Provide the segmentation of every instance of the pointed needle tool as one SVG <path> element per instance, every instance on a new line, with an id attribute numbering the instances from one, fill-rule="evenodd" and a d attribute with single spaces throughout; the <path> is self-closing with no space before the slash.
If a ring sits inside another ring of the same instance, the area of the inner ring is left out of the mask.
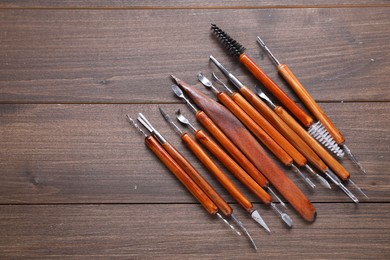
<path id="1" fill-rule="evenodd" d="M 258 42 L 262 48 L 271 58 L 274 62 L 277 67 L 278 71 L 288 83 L 295 92 L 300 98 L 313 115 L 324 125 L 326 129 L 333 138 L 337 144 L 341 146 L 348 156 L 358 167 L 362 173 L 366 174 L 365 170 L 361 164 L 357 159 L 351 152 L 349 148 L 345 145 L 345 141 L 346 141 L 344 137 L 318 104 L 315 100 L 304 87 L 288 67 L 286 64 L 281 64 L 275 57 L 270 50 L 265 44 L 260 37 L 256 37 Z"/>
<path id="2" fill-rule="evenodd" d="M 343 144 L 342 145 L 342 146 L 344 150 L 352 161 L 356 164 L 362 173 L 367 174 L 366 170 L 364 169 L 362 165 L 353 154 L 350 149 L 349 149 L 345 143 Z"/>
<path id="3" fill-rule="evenodd" d="M 281 200 L 269 186 L 269 182 L 263 175 L 236 146 L 225 134 L 208 116 L 205 112 L 197 109 L 185 96 L 183 92 L 179 87 L 179 85 L 172 85 L 172 89 L 176 96 L 184 100 L 186 103 L 195 114 L 195 115 L 198 120 L 214 137 L 225 149 L 241 166 L 261 187 L 271 192 L 275 198 L 279 201 L 282 206 L 286 207 L 285 203 Z"/>
<path id="4" fill-rule="evenodd" d="M 221 184 L 244 209 L 249 213 L 251 217 L 265 229 L 269 231 L 268 227 L 262 219 L 260 215 L 256 209 L 254 209 L 252 203 L 248 199 L 239 189 L 227 176 L 221 169 L 209 156 L 198 143 L 194 140 L 192 136 L 187 133 L 182 131 L 173 121 L 169 115 L 160 107 L 159 110 L 163 117 L 169 124 L 172 127 L 179 133 L 183 142 L 194 154 L 202 163 L 214 176 Z"/>
<path id="5" fill-rule="evenodd" d="M 272 198 L 269 194 L 264 191 L 262 187 L 249 176 L 230 156 L 211 139 L 204 131 L 200 129 L 196 129 L 184 115 L 179 110 L 176 112 L 178 121 L 185 125 L 190 127 L 195 133 L 195 137 L 221 162 L 232 174 L 266 205 L 273 206 L 272 209 L 275 209 L 276 205 L 272 205 Z M 284 222 L 286 220 L 285 215 L 282 214 L 281 211 L 276 211 Z M 291 226 L 291 223 L 286 222 L 287 225 Z M 265 223 L 262 224 L 265 225 Z"/>

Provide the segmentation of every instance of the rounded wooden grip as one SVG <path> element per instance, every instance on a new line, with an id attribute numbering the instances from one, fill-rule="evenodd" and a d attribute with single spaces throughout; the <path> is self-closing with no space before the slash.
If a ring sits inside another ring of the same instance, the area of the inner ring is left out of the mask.
<path id="1" fill-rule="evenodd" d="M 306 158 L 281 134 L 248 102 L 245 98 L 238 93 L 233 93 L 232 98 L 257 124 L 260 127 L 288 154 L 292 157 L 295 162 L 300 166 L 304 166 L 307 162 Z"/>
<path id="2" fill-rule="evenodd" d="M 295 119 L 290 116 L 286 110 L 279 106 L 275 110 L 276 114 L 292 129 L 310 146 L 327 165 L 344 181 L 349 180 L 350 174 L 330 153 L 309 134 L 306 130 L 302 128 L 300 124 L 295 121 Z"/>
<path id="3" fill-rule="evenodd" d="M 332 136 L 337 143 L 338 144 L 343 144 L 345 141 L 345 139 L 333 123 L 327 116 L 325 113 L 299 81 L 291 71 L 285 64 L 278 65 L 278 71 L 289 84 L 311 112 L 325 127 Z"/>
<path id="4" fill-rule="evenodd" d="M 249 56 L 244 53 L 240 55 L 240 61 L 269 91 L 287 108 L 306 126 L 308 127 L 313 123 L 313 119 L 301 108 L 272 80 Z"/>
<path id="5" fill-rule="evenodd" d="M 221 162 L 229 171 L 253 193 L 265 204 L 269 205 L 272 201 L 271 196 L 258 185 L 239 165 L 221 148 L 206 134 L 202 130 L 198 130 L 195 134 L 196 138 Z"/>
<path id="6" fill-rule="evenodd" d="M 322 161 L 319 157 L 297 133 L 292 129 L 271 109 L 269 107 L 265 108 L 266 104 L 258 97 L 254 95 L 252 91 L 246 87 L 241 89 L 244 96 L 248 98 L 248 99 L 257 110 L 262 113 L 265 118 L 301 153 L 305 158 L 315 166 L 323 172 L 327 167 Z"/>
<path id="7" fill-rule="evenodd" d="M 238 163 L 242 167 L 261 187 L 266 188 L 269 186 L 269 182 L 264 176 L 247 158 L 236 146 L 214 123 L 203 111 L 199 111 L 195 114 L 197 118 L 201 123 L 214 137 L 225 149 Z"/>
<path id="8" fill-rule="evenodd" d="M 150 136 L 145 139 L 145 142 L 149 149 L 153 151 L 155 154 L 163 163 L 181 182 L 191 193 L 204 207 L 209 213 L 213 215 L 217 213 L 218 209 L 217 207 L 210 199 L 197 185 L 184 171 L 168 153 L 164 149 L 154 137 Z"/>
<path id="9" fill-rule="evenodd" d="M 253 211 L 253 205 L 228 177 L 226 175 L 211 159 L 200 146 L 189 134 L 186 133 L 182 135 L 182 139 L 185 144 L 214 176 L 236 201 L 240 204 L 249 212 Z"/>
<path id="10" fill-rule="evenodd" d="M 161 146 L 165 147 L 164 148 L 171 156 L 180 166 L 187 174 L 206 194 L 216 205 L 219 209 L 225 216 L 229 216 L 233 213 L 233 209 L 230 206 L 216 191 L 207 181 L 192 165 L 182 154 L 174 147 L 169 143 L 167 142 Z"/>
<path id="11" fill-rule="evenodd" d="M 280 159 L 280 160 L 284 165 L 289 166 L 293 163 L 293 159 L 260 127 L 224 92 L 220 92 L 218 95 L 218 99 L 252 132 L 276 157 Z"/>

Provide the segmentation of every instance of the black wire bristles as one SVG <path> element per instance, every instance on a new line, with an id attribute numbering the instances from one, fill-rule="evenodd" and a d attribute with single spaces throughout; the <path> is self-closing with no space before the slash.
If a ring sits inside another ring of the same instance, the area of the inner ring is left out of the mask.
<path id="1" fill-rule="evenodd" d="M 241 54 L 245 52 L 246 48 L 239 43 L 222 30 L 215 24 L 211 24 L 211 29 L 218 39 L 225 45 L 228 50 L 229 54 L 235 57 L 239 57 Z"/>

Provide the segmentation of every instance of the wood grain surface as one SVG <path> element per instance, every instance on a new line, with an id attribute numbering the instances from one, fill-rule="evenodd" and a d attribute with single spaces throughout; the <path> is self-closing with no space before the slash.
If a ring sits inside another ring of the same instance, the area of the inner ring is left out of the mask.
<path id="1" fill-rule="evenodd" d="M 390 179 L 389 175 L 390 161 L 390 73 L 390 5 L 388 1 L 288 1 L 195 1 L 66 1 L 1 1 L 0 9 L 0 259 L 90 258 L 159 259 L 279 259 L 390 259 Z M 172 94 L 169 75 L 174 74 L 214 98 L 196 80 L 196 74 L 201 70 L 208 76 L 217 69 L 207 59 L 212 54 L 251 89 L 258 83 L 238 61 L 228 56 L 211 34 L 210 23 L 215 23 L 246 47 L 249 55 L 297 102 L 297 97 L 278 74 L 276 68 L 256 43 L 256 36 L 260 35 L 280 61 L 287 64 L 343 134 L 347 144 L 369 173 L 363 176 L 348 159 L 341 162 L 350 172 L 353 180 L 369 195 L 365 200 L 351 185 L 347 185 L 362 201 L 357 206 L 335 187 L 330 192 L 318 184 L 313 193 L 295 174 L 279 164 L 315 205 L 318 214 L 315 222 L 309 225 L 288 205 L 287 212 L 294 220 L 294 228 L 287 229 L 276 215 L 234 178 L 231 179 L 251 200 L 271 229 L 271 234 L 265 233 L 227 193 L 182 143 L 158 112 L 159 105 L 172 115 L 178 108 L 199 127 L 192 112 Z M 184 154 L 226 200 L 230 203 L 259 246 L 259 251 L 255 252 L 246 238 L 237 236 L 218 219 L 209 215 L 183 186 L 146 147 L 142 136 L 126 121 L 126 113 L 135 118 L 138 112 L 144 113 L 161 133 Z"/>

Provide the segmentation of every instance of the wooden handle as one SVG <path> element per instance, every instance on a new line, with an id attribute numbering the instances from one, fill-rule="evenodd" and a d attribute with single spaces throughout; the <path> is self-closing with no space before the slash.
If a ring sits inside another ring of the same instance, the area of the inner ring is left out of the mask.
<path id="1" fill-rule="evenodd" d="M 161 161 L 182 183 L 191 193 L 204 207 L 209 213 L 213 215 L 217 213 L 218 209 L 217 207 L 210 199 L 197 185 L 184 171 L 168 153 L 164 149 L 154 137 L 150 136 L 145 139 L 146 145 L 150 148 Z"/>
<path id="2" fill-rule="evenodd" d="M 299 123 L 295 121 L 295 119 L 290 116 L 286 110 L 279 106 L 275 110 L 276 114 L 292 129 L 311 147 L 328 166 L 344 181 L 349 180 L 350 174 L 331 154 L 308 133 L 305 129 L 303 129 Z"/>
<path id="3" fill-rule="evenodd" d="M 288 153 L 299 166 L 304 166 L 307 162 L 306 158 L 281 134 L 246 100 L 243 96 L 236 92 L 232 96 L 232 98 L 235 102 L 237 104 L 256 122 L 258 126 L 262 128 L 283 150 Z"/>
<path id="4" fill-rule="evenodd" d="M 211 159 L 200 146 L 189 134 L 186 133 L 182 135 L 182 139 L 185 144 L 214 176 L 229 193 L 230 195 L 250 213 L 253 209 L 253 205 L 238 188 L 215 163 Z"/>
<path id="5" fill-rule="evenodd" d="M 303 86 L 291 71 L 285 64 L 278 65 L 278 71 L 289 84 L 307 107 L 311 112 L 325 127 L 332 136 L 337 144 L 343 144 L 345 141 L 345 139 L 333 123 L 327 116 L 325 113 Z"/>
<path id="6" fill-rule="evenodd" d="M 279 159 L 284 165 L 289 166 L 293 163 L 293 159 L 261 128 L 224 92 L 221 92 L 217 95 L 219 100 L 247 127 L 247 128 Z"/>
<path id="7" fill-rule="evenodd" d="M 192 165 L 182 154 L 173 147 L 170 143 L 167 142 L 161 146 L 165 147 L 164 148 L 170 155 L 180 166 L 187 174 L 204 192 L 216 205 L 221 211 L 225 216 L 229 216 L 233 213 L 233 209 L 230 206 L 215 190 L 204 178 Z"/>
<path id="8" fill-rule="evenodd" d="M 225 149 L 238 163 L 242 167 L 261 187 L 266 188 L 269 186 L 269 182 L 264 176 L 248 159 L 234 144 L 213 122 L 204 112 L 199 110 L 196 114 L 196 116 L 201 123 L 214 137 Z"/>
<path id="9" fill-rule="evenodd" d="M 241 92 L 252 104 L 268 121 L 270 123 L 291 143 L 301 154 L 319 170 L 324 171 L 327 167 L 321 159 L 300 136 L 296 134 L 294 130 L 292 129 L 270 108 L 257 96 L 247 87 L 244 87 L 240 89 Z"/>
<path id="10" fill-rule="evenodd" d="M 221 162 L 229 171 L 265 204 L 268 205 L 272 202 L 271 196 L 258 185 L 239 165 L 221 148 L 202 130 L 198 130 L 195 134 L 196 138 Z"/>
<path id="11" fill-rule="evenodd" d="M 201 109 L 208 115 L 211 119 L 224 133 L 246 156 L 265 176 L 270 182 L 306 221 L 313 222 L 316 217 L 316 210 L 314 206 L 305 195 L 274 161 L 269 156 L 263 148 L 239 120 L 226 108 L 200 91 L 184 82 L 180 81 L 179 86 L 196 104 Z"/>
<path id="12" fill-rule="evenodd" d="M 313 124 L 313 119 L 300 107 L 271 79 L 249 56 L 244 53 L 240 55 L 240 61 L 269 91 L 289 110 L 294 114 L 297 119 L 302 122 L 302 124 L 308 127 Z"/>
<path id="13" fill-rule="evenodd" d="M 247 87 L 244 87 L 240 89 L 241 92 L 264 117 L 300 152 L 303 156 L 319 170 L 323 171 L 328 168 L 321 159 L 299 135 L 292 129 L 271 109 L 257 96 Z"/>

